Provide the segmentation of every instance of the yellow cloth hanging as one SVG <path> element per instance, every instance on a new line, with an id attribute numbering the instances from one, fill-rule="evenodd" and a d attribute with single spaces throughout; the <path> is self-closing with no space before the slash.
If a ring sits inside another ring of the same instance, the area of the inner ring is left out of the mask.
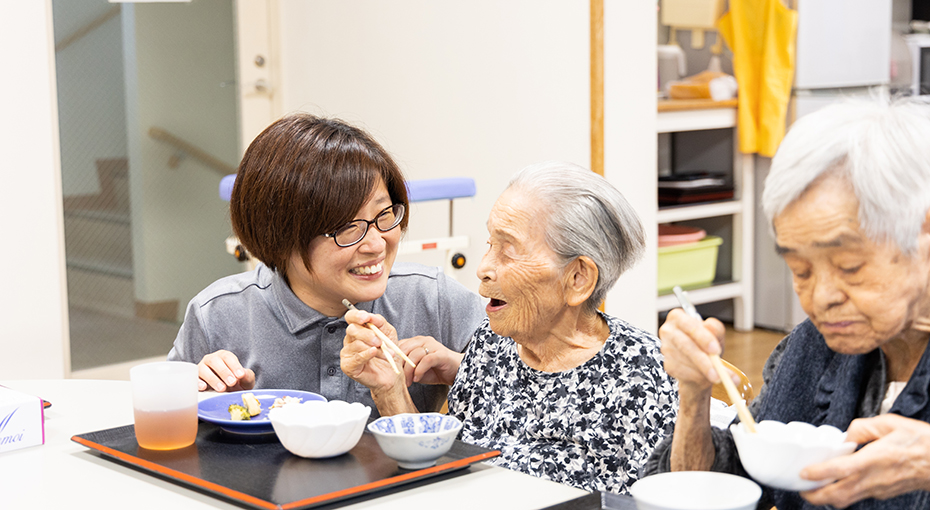
<path id="1" fill-rule="evenodd" d="M 795 65 L 797 20 L 797 12 L 788 8 L 779 0 L 729 0 L 729 11 L 718 20 L 719 32 L 733 52 L 734 73 L 739 86 L 738 111 L 739 147 L 741 152 L 750 153 L 756 152 L 764 156 L 773 157 L 784 135 L 788 101 L 790 97 Z"/>

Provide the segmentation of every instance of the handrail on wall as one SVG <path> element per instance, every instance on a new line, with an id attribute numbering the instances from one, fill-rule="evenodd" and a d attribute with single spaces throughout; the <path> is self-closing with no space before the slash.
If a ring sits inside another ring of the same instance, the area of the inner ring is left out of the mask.
<path id="1" fill-rule="evenodd" d="M 237 168 L 227 164 L 218 158 L 182 139 L 159 127 L 151 126 L 148 132 L 149 136 L 156 140 L 169 144 L 176 148 L 177 152 L 170 157 L 168 164 L 170 168 L 177 168 L 185 155 L 190 155 L 212 169 L 225 176 L 226 175 L 237 172 Z"/>
<path id="2" fill-rule="evenodd" d="M 116 4 L 99 16 L 94 19 L 84 26 L 55 44 L 55 51 L 58 52 L 69 46 L 78 40 L 94 30 L 112 18 L 120 14 L 121 10 L 121 4 Z"/>

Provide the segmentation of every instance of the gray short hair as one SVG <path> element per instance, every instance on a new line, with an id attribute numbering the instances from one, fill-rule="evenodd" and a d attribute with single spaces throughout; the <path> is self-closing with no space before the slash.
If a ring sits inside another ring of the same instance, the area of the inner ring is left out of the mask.
<path id="1" fill-rule="evenodd" d="M 762 205 L 770 225 L 775 217 L 793 202 L 821 176 L 832 171 L 844 176 L 850 182 L 859 201 L 859 221 L 865 235 L 876 243 L 894 242 L 904 254 L 914 254 L 917 248 L 917 238 L 930 205 L 930 106 L 924 101 L 912 98 L 876 98 L 866 100 L 848 100 L 828 106 L 801 118 L 792 126 L 773 159 L 770 172 L 765 182 Z"/>
<path id="2" fill-rule="evenodd" d="M 603 177 L 578 165 L 562 162 L 544 162 L 525 167 L 514 176 L 508 187 L 530 194 L 542 203 L 550 205 L 541 221 L 546 221 L 546 243 L 566 264 L 580 256 L 586 256 L 593 260 L 598 269 L 598 279 L 594 291 L 584 305 L 592 313 L 598 307 L 621 274 L 634 265 L 645 251 L 645 233 L 639 217 L 620 192 Z"/>

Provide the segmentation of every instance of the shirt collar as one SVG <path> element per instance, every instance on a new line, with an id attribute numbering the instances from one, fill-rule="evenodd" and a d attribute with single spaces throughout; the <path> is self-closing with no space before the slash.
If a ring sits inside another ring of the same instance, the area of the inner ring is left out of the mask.
<path id="1" fill-rule="evenodd" d="M 286 327 L 291 334 L 297 334 L 308 329 L 321 322 L 330 322 L 334 319 L 308 306 L 298 298 L 278 271 L 273 271 L 272 276 L 273 281 L 271 286 L 276 306 Z"/>
<path id="2" fill-rule="evenodd" d="M 925 416 L 926 414 L 924 410 L 927 405 L 930 398 L 928 394 L 928 388 L 930 388 L 930 348 L 926 348 L 918 364 L 915 368 L 904 389 L 895 401 L 890 410 L 892 412 L 908 417 L 913 417 L 918 416 L 922 411 Z"/>

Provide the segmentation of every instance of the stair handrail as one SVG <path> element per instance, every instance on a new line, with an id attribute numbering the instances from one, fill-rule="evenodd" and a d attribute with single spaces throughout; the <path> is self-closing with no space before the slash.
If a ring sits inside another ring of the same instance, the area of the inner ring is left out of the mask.
<path id="1" fill-rule="evenodd" d="M 225 176 L 237 172 L 237 168 L 228 164 L 216 157 L 164 129 L 155 126 L 151 126 L 148 132 L 149 136 L 156 140 L 166 143 L 174 147 L 179 152 L 171 156 L 168 163 L 169 167 L 173 168 L 177 168 L 184 155 L 189 155 L 198 160 L 205 165 Z"/>
<path id="2" fill-rule="evenodd" d="M 59 52 L 66 48 L 108 21 L 112 18 L 119 15 L 121 11 L 121 4 L 115 4 L 102 14 L 95 18 L 85 25 L 55 44 L 55 51 Z"/>

